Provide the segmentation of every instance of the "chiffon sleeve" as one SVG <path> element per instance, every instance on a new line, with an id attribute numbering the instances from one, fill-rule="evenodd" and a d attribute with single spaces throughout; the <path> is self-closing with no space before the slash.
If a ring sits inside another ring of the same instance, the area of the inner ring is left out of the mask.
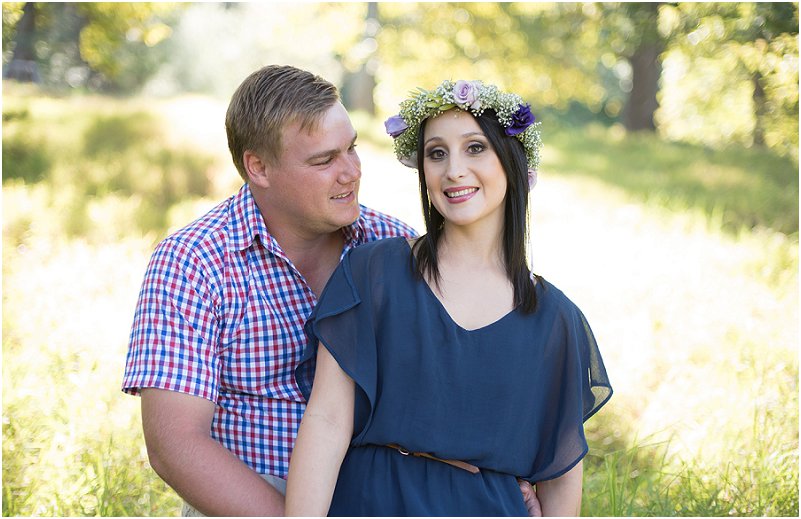
<path id="1" fill-rule="evenodd" d="M 584 433 L 583 423 L 600 409 L 611 398 L 612 390 L 595 337 L 583 313 L 571 302 L 569 307 L 555 321 L 546 346 L 545 369 L 541 371 L 544 382 L 543 406 L 546 410 L 538 432 L 540 445 L 529 476 L 525 478 L 532 482 L 554 479 L 569 471 L 588 453 L 588 447 Z"/>
<path id="2" fill-rule="evenodd" d="M 307 400 L 311 395 L 318 345 L 322 344 L 332 355 L 342 369 L 355 383 L 356 389 L 354 415 L 354 440 L 363 435 L 370 420 L 375 399 L 377 382 L 377 364 L 376 341 L 370 300 L 363 300 L 359 291 L 369 290 L 366 286 L 357 287 L 359 280 L 354 280 L 351 250 L 343 259 L 332 275 L 305 327 L 308 342 L 295 373 L 302 394 Z M 365 276 L 364 271 L 360 269 L 361 277 Z"/>
<path id="3" fill-rule="evenodd" d="M 584 315 L 579 309 L 575 307 L 575 332 L 581 356 L 582 389 L 583 421 L 587 420 L 599 410 L 611 397 L 613 391 L 597 344 L 593 333 Z"/>

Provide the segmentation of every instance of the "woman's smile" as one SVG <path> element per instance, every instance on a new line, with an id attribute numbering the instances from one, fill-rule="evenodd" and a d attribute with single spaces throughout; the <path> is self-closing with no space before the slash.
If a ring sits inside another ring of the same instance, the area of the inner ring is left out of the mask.
<path id="1" fill-rule="evenodd" d="M 478 192 L 479 188 L 477 187 L 467 187 L 465 188 L 449 188 L 444 190 L 445 195 L 450 203 L 456 204 L 464 202 L 470 199 Z"/>

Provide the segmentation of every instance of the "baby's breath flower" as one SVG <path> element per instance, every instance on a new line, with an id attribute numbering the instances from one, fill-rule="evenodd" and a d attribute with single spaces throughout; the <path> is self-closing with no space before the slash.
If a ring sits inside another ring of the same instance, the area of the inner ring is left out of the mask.
<path id="1" fill-rule="evenodd" d="M 395 154 L 402 163 L 409 165 L 411 157 L 415 156 L 420 126 L 424 120 L 455 108 L 469 112 L 478 117 L 487 109 L 494 110 L 499 122 L 505 129 L 507 135 L 515 137 L 522 143 L 526 153 L 529 168 L 536 171 L 539 166 L 539 152 L 542 145 L 539 131 L 540 123 L 535 121 L 528 105 L 516 94 L 503 92 L 493 85 L 485 85 L 480 81 L 445 81 L 433 90 L 418 89 L 410 93 L 410 97 L 400 103 L 400 112 L 388 120 L 387 130 L 394 139 Z M 400 130 L 404 122 L 408 127 Z"/>

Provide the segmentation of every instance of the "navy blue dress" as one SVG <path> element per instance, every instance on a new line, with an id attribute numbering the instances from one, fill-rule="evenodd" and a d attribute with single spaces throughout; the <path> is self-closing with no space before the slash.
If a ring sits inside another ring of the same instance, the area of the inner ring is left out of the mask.
<path id="1" fill-rule="evenodd" d="M 467 331 L 454 322 L 426 283 L 416 278 L 410 268 L 411 250 L 405 238 L 391 238 L 363 245 L 350 251 L 333 274 L 306 326 L 310 341 L 296 374 L 304 395 L 309 398 L 318 342 L 322 342 L 356 385 L 353 439 L 341 468 L 329 516 L 523 516 L 528 514 L 515 478 L 536 482 L 556 478 L 575 466 L 588 451 L 582 424 L 610 398 L 612 391 L 595 339 L 581 311 L 559 290 L 544 280 L 537 284 L 538 310 L 529 316 L 515 309 L 490 325 Z M 436 460 L 403 455 L 386 444 L 397 444 L 413 452 L 427 452 L 439 458 L 465 461 L 482 469 L 477 475 Z"/>

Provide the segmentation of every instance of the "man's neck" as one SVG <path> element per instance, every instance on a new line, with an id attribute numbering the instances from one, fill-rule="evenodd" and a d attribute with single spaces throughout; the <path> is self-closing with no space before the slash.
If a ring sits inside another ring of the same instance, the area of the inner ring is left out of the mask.
<path id="1" fill-rule="evenodd" d="M 279 245 L 284 253 L 305 279 L 312 290 L 318 297 L 339 262 L 344 245 L 344 236 L 341 230 L 326 234 L 317 235 L 312 237 L 299 235 L 290 230 L 280 230 L 276 232 L 268 227 L 270 233 Z"/>
<path id="2" fill-rule="evenodd" d="M 278 211 L 269 210 L 269 204 L 262 189 L 251 186 L 251 192 L 262 216 L 271 215 L 263 220 L 268 231 L 287 257 L 304 278 L 311 289 L 318 297 L 339 262 L 344 245 L 345 239 L 342 229 L 328 230 L 324 228 L 316 229 L 312 226 L 296 221 L 297 217 L 293 218 Z"/>

